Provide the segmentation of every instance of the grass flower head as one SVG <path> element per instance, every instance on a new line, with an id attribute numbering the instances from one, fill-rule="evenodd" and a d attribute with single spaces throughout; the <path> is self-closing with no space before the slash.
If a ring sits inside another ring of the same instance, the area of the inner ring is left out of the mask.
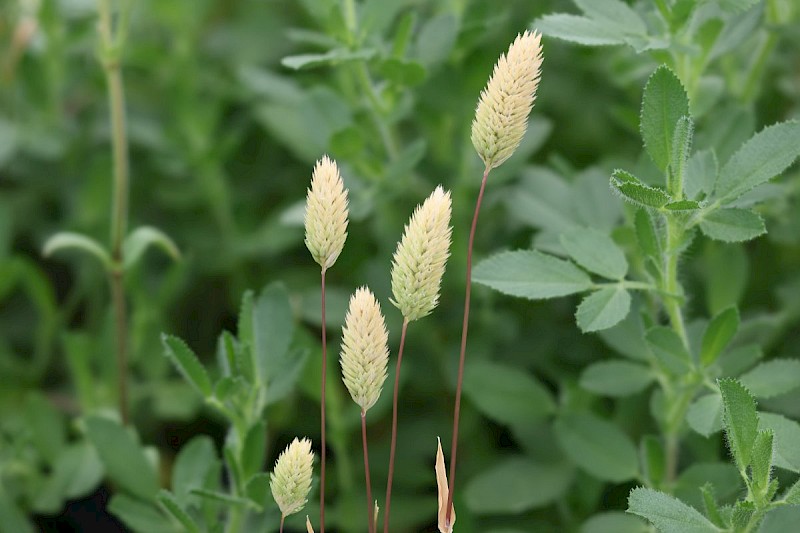
<path id="1" fill-rule="evenodd" d="M 387 368 L 389 355 L 388 344 L 388 334 L 380 305 L 371 291 L 365 287 L 360 287 L 351 297 L 344 327 L 340 359 L 344 382 L 352 398 L 361 408 L 364 413 L 377 402 L 387 375 Z"/>
<path id="2" fill-rule="evenodd" d="M 305 505 L 311 488 L 312 476 L 312 470 L 314 455 L 311 449 L 311 441 L 305 438 L 301 440 L 295 438 L 289 446 L 281 453 L 276 462 L 274 470 L 270 475 L 270 487 L 274 498 L 280 509 L 283 516 L 287 516 L 299 512 Z"/>
<path id="3" fill-rule="evenodd" d="M 431 195 L 414 211 L 393 257 L 392 280 L 393 304 L 398 307 L 406 320 L 413 321 L 428 315 L 438 305 L 440 287 L 449 253 L 452 229 L 450 225 L 451 213 L 451 193 L 438 185 Z"/>
<path id="4" fill-rule="evenodd" d="M 304 216 L 305 230 L 305 242 L 315 261 L 325 270 L 333 265 L 342 251 L 347 236 L 348 214 L 348 197 L 337 164 L 326 155 L 316 163 L 312 176 L 311 186 L 307 193 L 306 207 Z"/>
<path id="5" fill-rule="evenodd" d="M 507 53 L 500 56 L 487 85 L 481 93 L 472 125 L 471 139 L 476 150 L 488 168 L 494 168 L 500 165 L 510 157 L 519 145 L 526 131 L 528 116 L 533 106 L 540 77 L 542 58 L 541 34 L 526 31 L 516 38 L 509 48 Z"/>

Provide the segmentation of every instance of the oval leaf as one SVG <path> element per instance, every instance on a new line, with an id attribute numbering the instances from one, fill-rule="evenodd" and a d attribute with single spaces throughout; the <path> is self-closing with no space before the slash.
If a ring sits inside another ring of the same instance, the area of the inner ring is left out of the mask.
<path id="1" fill-rule="evenodd" d="M 628 503 L 628 512 L 641 516 L 651 522 L 663 533 L 716 533 L 721 530 L 717 527 L 695 509 L 672 496 L 658 491 L 642 487 L 637 487 L 630 492 Z"/>
<path id="2" fill-rule="evenodd" d="M 505 294 L 533 299 L 542 299 L 568 295 L 585 291 L 592 287 L 592 282 L 588 275 L 572 263 L 537 251 L 520 250 L 499 253 L 480 262 L 473 271 L 473 281 L 488 286 Z"/>
<path id="3" fill-rule="evenodd" d="M 645 147 L 647 151 L 660 170 L 666 171 L 672 152 L 672 146 L 677 123 L 683 116 L 689 116 L 689 102 L 687 94 L 678 77 L 667 66 L 662 65 L 651 75 L 645 87 L 642 102 L 640 128 Z"/>
<path id="4" fill-rule="evenodd" d="M 550 393 L 532 376 L 516 368 L 489 361 L 478 360 L 466 365 L 463 385 L 464 393 L 475 405 L 479 411 L 489 418 L 498 422 L 511 425 L 523 420 L 529 423 L 542 418 L 553 412 L 555 405 Z"/>
<path id="5" fill-rule="evenodd" d="M 623 251 L 606 233 L 590 228 L 577 228 L 561 235 L 560 242 L 571 258 L 582 267 L 603 277 L 616 280 L 624 278 L 628 270 L 628 264 Z"/>
<path id="6" fill-rule="evenodd" d="M 630 438 L 614 424 L 588 413 L 569 414 L 556 421 L 555 430 L 558 441 L 565 454 L 577 465 L 591 475 L 599 479 L 615 482 L 622 482 L 636 477 L 638 470 L 638 461 L 637 450 Z"/>
<path id="7" fill-rule="evenodd" d="M 599 394 L 616 397 L 628 396 L 642 391 L 653 381 L 654 377 L 649 368 L 643 365 L 626 361 L 603 361 L 591 365 L 584 370 L 580 379 L 580 386 L 587 390 Z"/>
<path id="8" fill-rule="evenodd" d="M 202 366 L 194 352 L 180 339 L 174 336 L 162 334 L 162 343 L 165 349 L 165 354 L 189 383 L 204 397 L 210 397 L 213 392 L 211 381 L 204 367 Z"/>
<path id="9" fill-rule="evenodd" d="M 617 324 L 626 317 L 630 309 L 631 297 L 628 291 L 620 287 L 608 287 L 597 291 L 583 299 L 576 312 L 577 324 L 584 333 L 607 329 Z"/>
<path id="10" fill-rule="evenodd" d="M 470 481 L 465 490 L 465 501 L 470 510 L 477 514 L 517 514 L 532 509 L 545 506 L 561 498 L 572 482 L 574 471 L 568 464 L 539 464 L 521 456 L 504 460 L 476 476 Z"/>
<path id="11" fill-rule="evenodd" d="M 749 210 L 737 208 L 728 208 L 713 211 L 705 216 L 700 223 L 700 230 L 707 236 L 713 239 L 725 242 L 743 242 L 753 239 L 766 232 L 764 222 L 760 215 Z"/>
<path id="12" fill-rule="evenodd" d="M 800 387 L 800 360 L 794 359 L 774 359 L 759 365 L 739 378 L 743 385 L 755 396 L 759 398 L 768 398 L 789 392 Z"/>

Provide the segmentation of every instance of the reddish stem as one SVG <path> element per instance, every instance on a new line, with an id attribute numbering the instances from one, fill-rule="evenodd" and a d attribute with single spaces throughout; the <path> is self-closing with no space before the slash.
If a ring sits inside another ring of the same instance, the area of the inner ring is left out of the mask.
<path id="1" fill-rule="evenodd" d="M 321 416 L 321 466 L 320 489 L 320 527 L 321 533 L 325 533 L 325 490 L 326 468 L 326 386 L 327 364 L 326 314 L 325 293 L 325 280 L 326 268 L 321 269 L 321 302 L 322 340 L 322 364 L 321 387 L 321 400 L 320 404 Z"/>
<path id="2" fill-rule="evenodd" d="M 484 172 L 474 212 L 469 236 L 467 256 L 466 279 L 465 299 L 458 376 L 455 403 L 453 429 L 453 437 L 450 458 L 448 499 L 446 509 L 446 526 L 450 527 L 455 480 L 461 398 L 468 331 L 471 293 L 471 280 L 473 245 L 481 205 L 489 172 L 491 168 L 487 166 Z"/>
<path id="3" fill-rule="evenodd" d="M 404 319 L 402 329 L 397 361 L 393 397 L 392 434 L 391 435 L 390 454 L 389 469 L 385 502 L 385 511 L 383 533 L 389 533 L 389 524 L 391 497 L 394 467 L 397 435 L 397 424 L 398 402 L 399 385 L 401 365 L 407 328 L 408 326 L 408 320 Z"/>
<path id="4" fill-rule="evenodd" d="M 375 526 L 373 518 L 372 497 L 372 490 L 371 486 L 367 439 L 366 424 L 365 417 L 366 413 L 362 410 L 361 414 L 362 440 L 366 485 L 367 499 L 368 533 L 375 533 L 374 530 Z"/>
<path id="5" fill-rule="evenodd" d="M 283 533 L 284 522 L 285 520 L 285 515 L 282 514 L 281 516 L 280 525 L 280 533 Z"/>

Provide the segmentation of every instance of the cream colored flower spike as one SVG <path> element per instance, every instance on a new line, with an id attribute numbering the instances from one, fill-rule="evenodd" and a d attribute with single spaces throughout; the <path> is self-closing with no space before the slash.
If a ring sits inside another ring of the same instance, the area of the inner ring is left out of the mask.
<path id="1" fill-rule="evenodd" d="M 389 355 L 388 344 L 388 334 L 383 316 L 378 302 L 371 291 L 365 287 L 360 287 L 351 297 L 343 331 L 342 348 L 340 358 L 344 382 L 352 398 L 361 408 L 364 413 L 377 402 L 387 375 L 387 368 Z"/>
<path id="2" fill-rule="evenodd" d="M 333 265 L 342 251 L 347 236 L 348 214 L 348 196 L 343 184 L 337 164 L 326 155 L 316 163 L 312 176 L 311 187 L 308 191 L 304 217 L 305 229 L 305 242 L 315 261 L 325 270 Z"/>
<path id="3" fill-rule="evenodd" d="M 450 192 L 445 190 L 439 185 L 422 205 L 417 207 L 405 229 L 404 234 L 393 257 L 392 280 L 393 304 L 399 308 L 404 318 L 410 322 L 426 316 L 438 305 L 440 287 L 449 253 L 452 229 L 450 225 L 451 213 L 451 199 Z"/>
<path id="4" fill-rule="evenodd" d="M 305 438 L 301 440 L 295 438 L 289 446 L 281 453 L 276 462 L 274 470 L 270 475 L 270 486 L 273 496 L 284 517 L 298 512 L 305 506 L 311 487 L 313 461 L 314 455 L 311 449 L 311 441 Z"/>
<path id="5" fill-rule="evenodd" d="M 540 78 L 542 59 L 541 34 L 525 31 L 510 45 L 507 54 L 501 55 L 486 87 L 481 93 L 472 125 L 471 139 L 476 150 L 488 168 L 494 168 L 500 165 L 510 157 L 519 145 L 526 131 L 528 116 L 534 104 L 535 97 Z"/>

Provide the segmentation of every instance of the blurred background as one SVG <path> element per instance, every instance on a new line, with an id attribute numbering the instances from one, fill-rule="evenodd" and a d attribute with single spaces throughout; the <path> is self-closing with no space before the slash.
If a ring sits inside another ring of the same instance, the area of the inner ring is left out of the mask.
<path id="1" fill-rule="evenodd" d="M 286 285 L 297 326 L 292 343 L 309 354 L 290 394 L 267 409 L 267 471 L 282 448 L 296 435 L 319 441 L 319 269 L 303 244 L 303 205 L 314 162 L 326 152 L 337 160 L 350 193 L 350 234 L 340 259 L 328 273 L 328 329 L 331 362 L 335 361 L 348 297 L 357 286 L 369 284 L 387 315 L 393 366 L 402 319 L 390 302 L 390 259 L 410 213 L 439 183 L 453 192 L 454 242 L 438 310 L 410 326 L 404 359 L 393 521 L 397 531 L 435 531 L 436 496 L 433 463 L 438 435 L 449 450 L 463 296 L 467 232 L 483 167 L 468 138 L 474 107 L 497 59 L 514 37 L 547 12 L 579 12 L 571 1 L 369 0 L 357 2 L 353 19 L 335 0 L 141 0 L 133 3 L 122 61 L 131 159 L 130 226 L 153 225 L 167 233 L 183 253 L 178 263 L 153 251 L 125 275 L 130 325 L 131 413 L 143 443 L 157 450 L 165 485 L 176 453 L 193 435 L 208 434 L 220 445 L 227 430 L 222 420 L 178 375 L 163 354 L 162 331 L 184 338 L 214 375 L 218 334 L 234 330 L 242 294 L 277 281 Z M 47 443 L 73 444 L 81 440 L 80 415 L 115 407 L 116 389 L 110 297 L 105 273 L 97 263 L 69 251 L 43 259 L 42 244 L 57 231 L 76 231 L 108 243 L 112 184 L 107 91 L 97 55 L 96 6 L 93 0 L 4 0 L 0 7 L 0 517 L 21 517 L 42 531 L 124 531 L 118 517 L 100 515 L 114 487 L 104 484 L 101 471 L 80 470 L 86 478 L 68 487 L 53 481 L 58 451 Z M 538 383 L 555 405 L 592 404 L 638 435 L 646 430 L 647 402 L 599 400 L 575 385 L 581 368 L 613 350 L 598 335 L 581 335 L 573 323 L 575 301 L 520 302 L 476 285 L 473 296 L 468 363 L 479 364 L 465 385 L 457 493 L 458 531 L 573 531 L 599 509 L 624 510 L 631 484 L 606 484 L 569 465 L 553 439 L 548 408 L 503 400 L 506 376 L 521 373 Z M 637 119 L 643 83 L 662 58 L 624 46 L 588 48 L 545 37 L 542 81 L 525 140 L 513 158 L 491 175 L 475 246 L 477 259 L 499 250 L 548 245 L 547 229 L 576 220 L 612 229 L 626 218 L 625 208 L 607 189 L 612 168 L 644 168 Z M 729 41 L 711 60 L 695 94 L 698 146 L 717 146 L 721 161 L 762 126 L 800 114 L 800 7 L 783 0 L 778 21 L 757 16 L 728 23 Z M 783 181 L 765 210 L 769 235 L 746 246 L 697 243 L 687 252 L 692 266 L 685 274 L 690 316 L 710 314 L 732 289 L 745 310 L 763 321 L 752 331 L 777 354 L 796 344 L 800 253 L 799 177 L 796 171 Z M 360 532 L 364 492 L 358 436 L 358 414 L 336 374 L 330 382 L 329 529 Z M 391 386 L 369 414 L 373 484 L 381 500 L 387 472 Z M 561 464 L 532 486 L 505 486 L 504 476 L 521 456 L 539 464 Z M 764 51 L 760 71 L 751 74 L 752 50 Z M 523 494 L 519 502 L 490 497 L 498 493 Z M 314 518 L 317 507 L 313 495 L 307 512 Z M 632 3 L 644 14 L 650 1 Z"/>

